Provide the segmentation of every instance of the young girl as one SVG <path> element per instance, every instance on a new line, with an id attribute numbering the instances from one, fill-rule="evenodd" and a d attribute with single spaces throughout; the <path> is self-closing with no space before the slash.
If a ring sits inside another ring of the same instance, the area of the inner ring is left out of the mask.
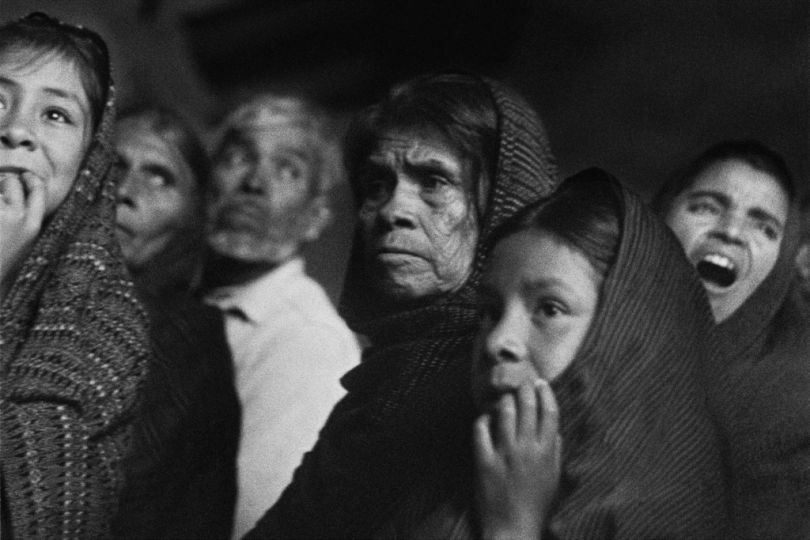
<path id="1" fill-rule="evenodd" d="M 710 538 L 724 532 L 724 495 L 717 439 L 704 407 L 699 368 L 712 355 L 708 340 L 713 323 L 704 293 L 675 240 L 636 197 L 603 172 L 592 168 L 566 181 L 548 203 L 532 206 L 513 224 L 501 231 L 483 280 L 483 319 L 473 367 L 473 395 L 481 413 L 474 427 L 477 517 L 484 538 L 538 538 L 548 531 L 554 538 Z"/>
<path id="2" fill-rule="evenodd" d="M 18 538 L 82 538 L 107 536 L 120 482 L 119 463 L 128 446 L 129 418 L 148 357 L 145 316 L 123 266 L 112 229 L 114 182 L 110 174 L 113 157 L 110 142 L 114 103 L 106 48 L 102 40 L 90 31 L 60 23 L 41 13 L 0 27 L 0 294 L 0 343 L 3 521 L 3 534 Z"/>

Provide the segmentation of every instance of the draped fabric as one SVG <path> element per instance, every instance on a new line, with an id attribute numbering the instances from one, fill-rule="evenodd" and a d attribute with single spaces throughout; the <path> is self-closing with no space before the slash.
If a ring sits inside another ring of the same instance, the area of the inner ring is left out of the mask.
<path id="1" fill-rule="evenodd" d="M 490 246 L 493 229 L 530 202 L 549 195 L 557 184 L 557 173 L 545 131 L 535 113 L 524 101 L 501 84 L 491 80 L 482 80 L 491 94 L 498 118 L 499 142 L 498 160 L 481 226 L 471 275 L 461 289 L 431 304 L 403 311 L 393 311 L 374 297 L 363 271 L 360 240 L 356 236 L 340 310 L 353 330 L 367 336 L 372 346 L 365 351 L 362 363 L 342 379 L 349 394 L 334 408 L 313 450 L 306 455 L 293 480 L 277 504 L 263 517 L 247 538 L 282 537 L 333 537 L 368 536 L 380 527 L 412 485 L 422 480 L 427 460 L 453 460 L 458 448 L 469 449 L 468 439 L 474 409 L 469 394 L 470 352 L 478 321 L 477 288 Z"/>
<path id="2" fill-rule="evenodd" d="M 544 537 L 559 539 L 719 538 L 727 528 L 726 493 L 719 435 L 708 410 L 700 372 L 712 358 L 711 334 L 714 324 L 704 290 L 673 235 L 638 198 L 600 169 L 588 169 L 566 181 L 610 182 L 622 206 L 621 237 L 616 258 L 603 283 L 598 311 L 575 359 L 551 385 L 558 400 L 563 444 L 563 469 L 558 493 L 545 525 Z M 443 538 L 460 540 L 476 537 L 472 482 L 475 472 L 469 463 L 458 460 L 437 468 L 397 510 L 397 514 L 376 536 L 383 538 Z"/>
<path id="3" fill-rule="evenodd" d="M 113 530 L 115 537 L 147 539 L 228 538 L 231 534 L 236 496 L 236 453 L 239 437 L 239 402 L 236 394 L 231 356 L 225 334 L 223 317 L 219 310 L 190 298 L 173 298 L 149 305 L 155 356 L 143 389 L 142 405 L 134 423 L 132 449 L 125 461 L 126 480 Z"/>
<path id="4" fill-rule="evenodd" d="M 553 538 L 715 538 L 725 533 L 726 501 L 719 438 L 707 408 L 701 373 L 715 357 L 711 334 L 714 324 L 704 290 L 675 237 L 639 199 L 604 172 L 593 168 L 572 178 L 612 182 L 623 206 L 622 233 L 617 258 L 603 285 L 598 311 L 575 361 L 552 384 L 560 409 L 564 467 L 558 499 L 547 526 Z"/>
<path id="5" fill-rule="evenodd" d="M 105 109 L 72 190 L 39 235 L 0 308 L 0 369 L 1 377 L 3 502 L 14 538 L 90 538 L 107 536 L 121 483 L 120 462 L 129 445 L 129 427 L 138 387 L 145 374 L 149 353 L 146 316 L 122 262 L 120 250 L 113 234 L 115 188 L 111 134 L 114 116 L 114 93 L 110 84 Z"/>
<path id="6" fill-rule="evenodd" d="M 790 209 L 778 259 L 773 270 L 752 295 L 732 316 L 718 325 L 716 340 L 723 355 L 711 366 L 708 379 L 711 403 L 723 432 L 731 485 L 731 502 L 735 538 L 810 538 L 810 306 L 802 298 L 801 287 L 794 264 L 799 235 L 799 212 L 794 204 Z"/>

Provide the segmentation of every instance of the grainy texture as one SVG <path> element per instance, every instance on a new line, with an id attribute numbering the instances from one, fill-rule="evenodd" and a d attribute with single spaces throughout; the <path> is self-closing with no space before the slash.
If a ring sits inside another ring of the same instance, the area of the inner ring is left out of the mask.
<path id="1" fill-rule="evenodd" d="M 112 174 L 113 152 L 110 141 L 114 112 L 113 90 L 111 85 L 103 116 L 71 192 L 42 231 L 0 307 L 0 363 L 2 423 L 2 474 L 12 538 L 93 538 L 107 536 L 122 479 L 120 463 L 129 446 L 129 426 L 139 384 L 145 375 L 149 356 L 146 315 L 135 294 L 113 235 L 115 181 Z"/>
<path id="2" fill-rule="evenodd" d="M 459 291 L 431 305 L 392 313 L 370 295 L 360 260 L 361 246 L 355 242 L 342 303 L 342 312 L 352 329 L 367 336 L 372 343 L 361 364 L 342 380 L 349 393 L 334 409 L 317 443 L 296 472 L 293 483 L 248 536 L 252 538 L 275 537 L 334 537 L 369 536 L 388 518 L 398 502 L 426 472 L 425 461 L 466 447 L 473 408 L 469 395 L 470 350 L 477 325 L 477 292 L 481 271 L 489 251 L 493 229 L 531 201 L 550 195 L 557 183 L 557 172 L 545 132 L 533 110 L 521 99 L 499 83 L 487 80 L 498 116 L 500 137 L 498 163 L 482 222 L 472 275 Z"/>

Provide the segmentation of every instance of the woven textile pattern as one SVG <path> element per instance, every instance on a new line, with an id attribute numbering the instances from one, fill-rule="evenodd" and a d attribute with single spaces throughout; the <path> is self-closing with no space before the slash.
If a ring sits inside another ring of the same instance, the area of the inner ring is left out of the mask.
<path id="1" fill-rule="evenodd" d="M 128 447 L 128 424 L 138 387 L 145 373 L 149 353 L 145 312 L 136 299 L 133 286 L 125 270 L 113 232 L 115 182 L 112 174 L 113 152 L 110 142 L 114 113 L 114 93 L 111 85 L 104 113 L 71 192 L 42 231 L 0 307 L 1 340 L 0 367 L 2 374 L 2 476 L 14 538 L 91 538 L 107 536 L 121 482 L 120 462 Z"/>

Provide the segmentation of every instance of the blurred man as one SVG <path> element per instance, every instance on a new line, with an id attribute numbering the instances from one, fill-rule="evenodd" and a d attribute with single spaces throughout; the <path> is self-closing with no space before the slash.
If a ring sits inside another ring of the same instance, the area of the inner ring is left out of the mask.
<path id="1" fill-rule="evenodd" d="M 238 486 L 234 538 L 242 537 L 275 501 L 290 481 L 303 453 L 311 448 L 330 410 L 343 394 L 338 378 L 359 361 L 360 351 L 354 336 L 333 308 L 322 288 L 305 274 L 300 251 L 304 244 L 317 238 L 329 220 L 327 193 L 340 169 L 336 146 L 328 137 L 323 117 L 299 99 L 260 96 L 241 105 L 226 118 L 219 132 L 213 160 L 213 192 L 209 200 L 207 242 L 212 255 L 206 269 L 207 300 L 226 313 L 226 330 L 234 358 L 236 384 L 242 407 L 241 435 L 238 456 Z"/>

